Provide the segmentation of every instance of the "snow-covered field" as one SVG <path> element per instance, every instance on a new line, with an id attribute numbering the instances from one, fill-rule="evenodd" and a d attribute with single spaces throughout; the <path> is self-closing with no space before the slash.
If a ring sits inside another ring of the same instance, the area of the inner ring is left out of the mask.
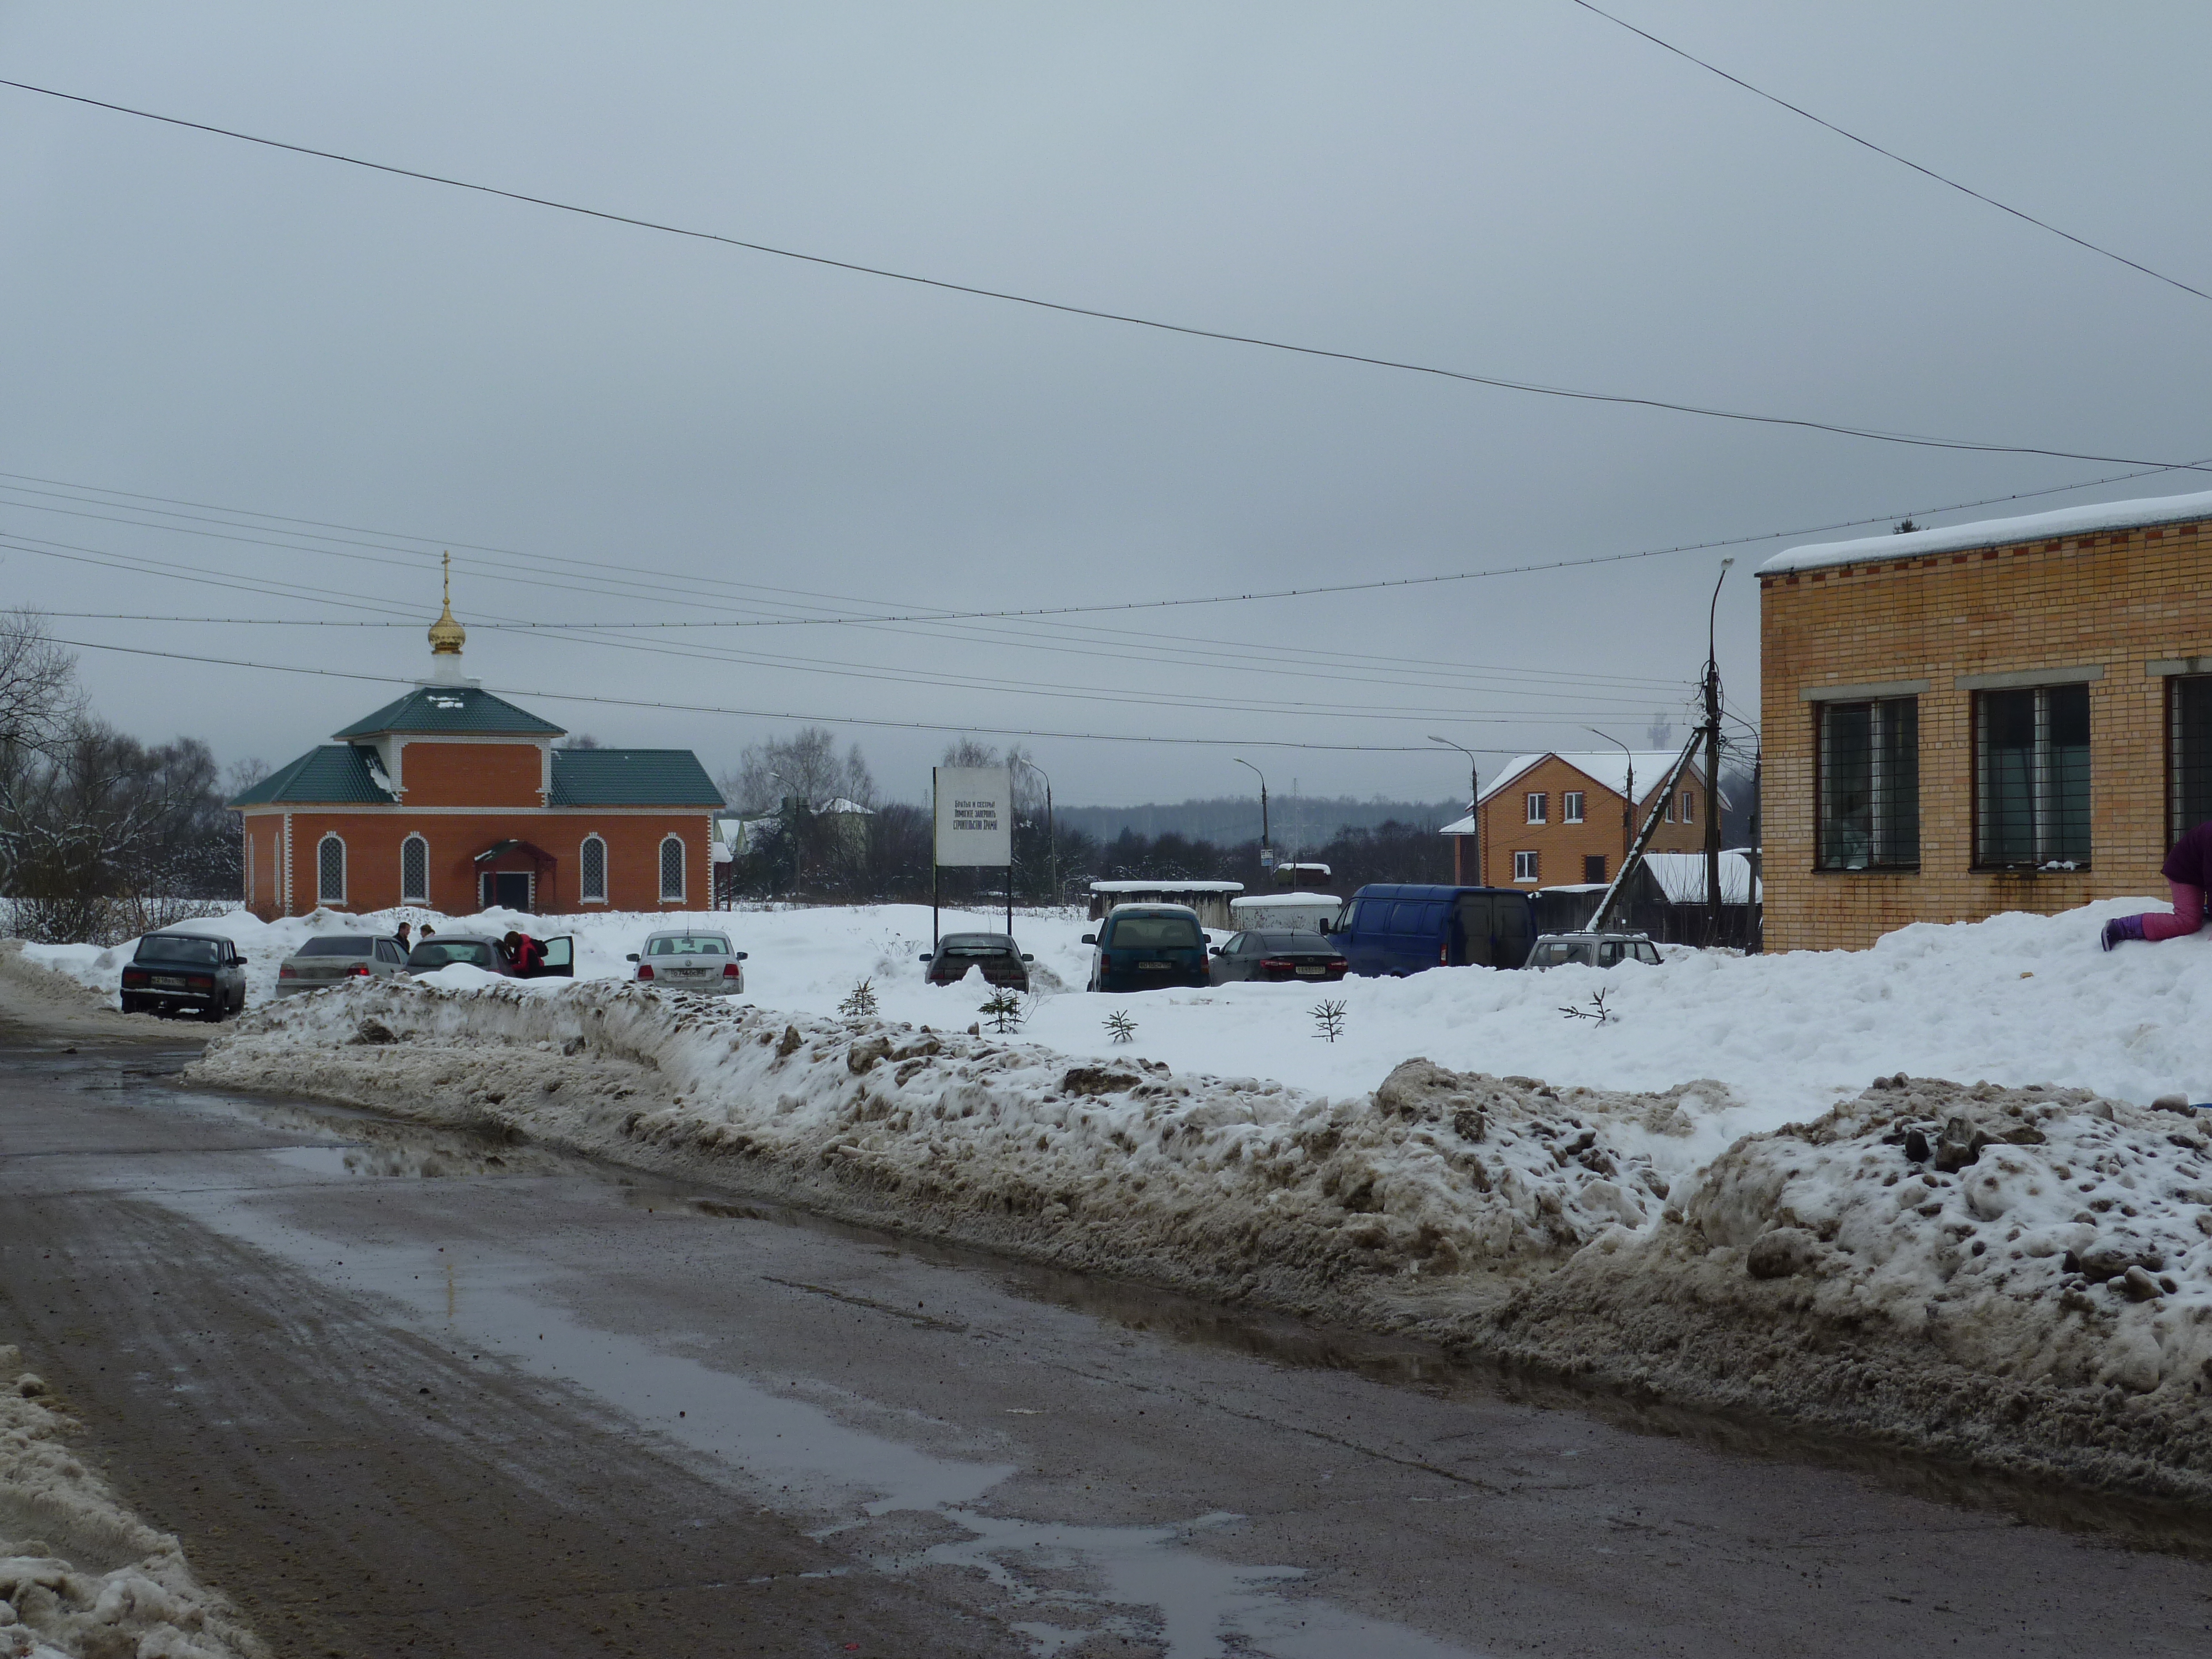
<path id="1" fill-rule="evenodd" d="M 43 1381 L 24 1370 L 16 1348 L 0 1346 L 0 1655 L 25 1659 L 265 1659 L 266 1651 L 223 1599 L 209 1592 L 195 1579 L 175 1537 L 154 1531 L 124 1508 L 104 1481 L 83 1466 L 64 1443 L 76 1426 L 48 1395 Z"/>
<path id="2" fill-rule="evenodd" d="M 1725 1082 L 1741 1106 L 1715 1127 L 1723 1138 L 1811 1115 L 1861 1091 L 1876 1073 L 2080 1087 L 2142 1104 L 2172 1091 L 2212 1101 L 2212 935 L 2100 954 L 2095 937 L 2104 917 L 2147 907 L 2148 900 L 2106 902 L 2052 917 L 2013 913 L 1976 924 L 1907 927 L 1864 952 L 1802 952 L 1765 957 L 1678 951 L 1660 966 L 1504 974 L 1480 969 L 1433 969 L 1406 980 L 1349 980 L 1339 987 L 1250 985 L 1110 996 L 1085 994 L 1090 924 L 1071 912 L 1016 915 L 1016 935 L 1045 972 L 1022 1038 L 1071 1055 L 1139 1055 L 1184 1071 L 1261 1077 L 1328 1094 L 1370 1091 L 1401 1060 L 1422 1055 L 1449 1067 L 1611 1090 L 1655 1091 L 1699 1078 Z M 451 920 L 411 910 L 358 917 L 327 913 L 265 925 L 242 910 L 210 923 L 239 941 L 251 959 L 250 1001 L 270 997 L 279 960 L 316 932 L 387 930 L 401 917 L 464 932 L 522 926 L 575 934 L 580 979 L 629 977 L 625 957 L 652 927 L 689 924 L 727 931 L 747 952 L 747 1000 L 768 1009 L 828 1017 L 866 978 L 886 1018 L 963 1031 L 986 994 L 978 981 L 945 988 L 926 986 L 918 957 L 929 945 L 929 911 L 907 905 L 710 912 L 687 917 L 626 915 L 538 919 L 502 912 Z M 131 945 L 25 946 L 25 959 L 58 969 L 112 997 Z M 1310 1010 L 1324 996 L 1346 1003 L 1344 1036 L 1333 1044 L 1316 1036 Z M 1601 1024 L 1561 1014 L 1602 990 L 1616 1018 Z M 1003 927 L 1003 916 L 946 912 L 946 931 Z M 1117 1009 L 1137 1023 L 1133 1042 L 1116 1045 L 1103 1024 Z"/>

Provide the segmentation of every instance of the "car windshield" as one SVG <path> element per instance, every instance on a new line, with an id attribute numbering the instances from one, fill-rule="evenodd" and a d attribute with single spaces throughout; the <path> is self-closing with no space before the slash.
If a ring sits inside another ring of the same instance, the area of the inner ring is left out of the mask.
<path id="1" fill-rule="evenodd" d="M 727 940 L 714 935 L 694 936 L 657 936 L 649 942 L 647 954 L 656 957 L 674 956 L 720 956 L 731 954 Z"/>
<path id="2" fill-rule="evenodd" d="M 216 964 L 222 961 L 222 945 L 217 940 L 194 937 L 149 934 L 141 939 L 135 957 L 136 961 Z"/>
<path id="3" fill-rule="evenodd" d="M 407 958 L 410 968 L 435 970 L 456 962 L 489 969 L 494 965 L 491 947 L 483 941 L 437 939 L 416 945 Z"/>
<path id="4" fill-rule="evenodd" d="M 1188 917 L 1171 915 L 1136 915 L 1113 919 L 1108 938 L 1112 947 L 1124 949 L 1188 949 L 1200 947 L 1200 940 L 1196 923 Z"/>
<path id="5" fill-rule="evenodd" d="M 1011 955 L 1013 951 L 1013 944 L 1010 939 L 1001 936 L 975 934 L 945 936 L 940 947 L 945 955 L 975 957 Z"/>
<path id="6" fill-rule="evenodd" d="M 312 939 L 303 944 L 297 954 L 301 957 L 367 957 L 373 954 L 374 939 L 366 936 L 341 936 Z"/>

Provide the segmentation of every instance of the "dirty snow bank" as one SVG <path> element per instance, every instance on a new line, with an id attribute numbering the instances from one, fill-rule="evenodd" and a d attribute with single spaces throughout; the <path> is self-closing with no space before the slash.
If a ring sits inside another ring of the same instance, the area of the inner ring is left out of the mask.
<path id="1" fill-rule="evenodd" d="M 1180 1077 L 1142 1058 L 1081 1061 L 1027 1044 L 869 1020 L 793 1019 L 710 999 L 664 996 L 640 985 L 516 985 L 451 969 L 424 980 L 311 994 L 249 1015 L 187 1073 L 200 1084 L 293 1090 L 435 1121 L 501 1126 L 532 1137 L 784 1193 L 836 1212 L 1206 1292 L 1372 1317 L 1373 1289 L 1451 1275 L 1493 1285 L 1560 1260 L 1608 1228 L 1647 1224 L 1668 1189 L 1651 1148 L 1686 1131 L 1695 1089 L 1643 1097 L 1554 1089 L 1531 1079 L 1461 1076 L 1418 1060 L 1399 1067 L 1373 1096 L 1337 1100 L 1255 1079 Z"/>
<path id="2" fill-rule="evenodd" d="M 1923 1446 L 2014 1472 L 2060 1471 L 2082 1485 L 2203 1501 L 2212 1494 L 2212 1146 L 2197 1115 L 2178 1101 L 2160 1110 L 2099 1099 L 2085 1091 L 1911 1080 L 1899 1074 L 1811 1122 L 1739 1140 L 1696 1180 L 1679 1184 L 1657 1226 L 1637 1239 L 1608 1236 L 1489 1323 L 1483 1346 L 1607 1382 L 1723 1407 L 1759 1407 L 1855 1435 Z"/>
<path id="3" fill-rule="evenodd" d="M 18 1659 L 265 1659 L 265 1650 L 228 1605 L 197 1583 L 174 1537 L 153 1531 L 128 1512 L 99 1478 L 86 1469 L 63 1443 L 77 1426 L 53 1404 L 41 1379 L 22 1370 L 21 1352 L 10 1346 L 0 1348 L 0 1656 Z M 105 1570 L 90 1563 L 120 1563 Z"/>

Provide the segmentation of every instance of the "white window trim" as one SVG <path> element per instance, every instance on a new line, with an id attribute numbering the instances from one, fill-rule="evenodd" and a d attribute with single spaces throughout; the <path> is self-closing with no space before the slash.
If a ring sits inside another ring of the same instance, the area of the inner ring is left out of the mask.
<path id="1" fill-rule="evenodd" d="M 586 835 L 579 844 L 578 875 L 580 902 L 586 904 L 605 905 L 609 903 L 607 890 L 610 884 L 610 872 L 608 862 L 608 843 L 604 836 L 594 831 Z M 602 891 L 595 896 L 584 890 L 585 860 L 584 851 L 592 842 L 598 842 L 600 850 L 600 875 Z"/>
<path id="2" fill-rule="evenodd" d="M 1563 792 L 1562 800 L 1563 812 L 1562 822 L 1565 823 L 1580 823 L 1584 822 L 1585 796 L 1583 791 Z"/>
<path id="3" fill-rule="evenodd" d="M 1548 797 L 1547 792 L 1529 792 L 1525 795 L 1526 823 L 1532 824 L 1542 824 L 1548 822 Z"/>
<path id="4" fill-rule="evenodd" d="M 1695 822 L 1694 812 L 1695 796 L 1693 792 L 1686 790 L 1681 793 L 1680 806 L 1681 822 L 1686 824 Z"/>
<path id="5" fill-rule="evenodd" d="M 427 906 L 429 901 L 430 869 L 429 865 L 429 842 L 419 831 L 411 831 L 403 838 L 400 848 L 400 902 L 404 904 L 420 904 Z M 419 894 L 410 894 L 406 890 L 407 848 L 408 842 L 420 840 L 423 846 L 422 891 Z"/>
<path id="6" fill-rule="evenodd" d="M 659 903 L 684 903 L 688 885 L 688 846 L 679 834 L 670 832 L 662 837 L 656 848 L 656 876 L 659 894 Z M 678 890 L 672 896 L 668 891 L 665 878 L 665 849 L 672 842 L 684 850 L 678 866 Z"/>
<path id="7" fill-rule="evenodd" d="M 325 831 L 317 842 L 315 866 L 317 878 L 316 887 L 318 905 L 335 903 L 343 905 L 347 902 L 346 891 L 349 873 L 347 850 L 343 837 L 335 831 Z M 339 892 L 334 896 L 326 891 L 323 878 L 324 848 L 335 842 L 339 848 Z"/>
<path id="8" fill-rule="evenodd" d="M 1540 880 L 1540 853 L 1529 850 L 1516 850 L 1514 854 L 1514 882 L 1518 883 L 1537 884 Z M 1524 861 L 1528 873 L 1523 873 Z"/>

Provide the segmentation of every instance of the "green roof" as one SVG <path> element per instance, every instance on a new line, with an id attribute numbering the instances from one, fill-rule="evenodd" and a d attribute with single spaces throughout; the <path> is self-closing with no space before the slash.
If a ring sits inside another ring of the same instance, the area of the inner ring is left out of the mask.
<path id="1" fill-rule="evenodd" d="M 561 735 L 565 730 L 473 685 L 422 685 L 333 735 L 340 741 L 392 732 L 417 733 L 513 733 L 533 736 Z"/>
<path id="2" fill-rule="evenodd" d="M 722 807 L 725 799 L 690 750 L 598 749 L 553 750 L 551 805 L 558 806 L 669 805 Z"/>
<path id="3" fill-rule="evenodd" d="M 282 803 L 392 804 L 395 797 L 381 784 L 375 749 L 368 745 L 335 744 L 317 747 L 239 794 L 227 804 L 232 806 Z"/>

